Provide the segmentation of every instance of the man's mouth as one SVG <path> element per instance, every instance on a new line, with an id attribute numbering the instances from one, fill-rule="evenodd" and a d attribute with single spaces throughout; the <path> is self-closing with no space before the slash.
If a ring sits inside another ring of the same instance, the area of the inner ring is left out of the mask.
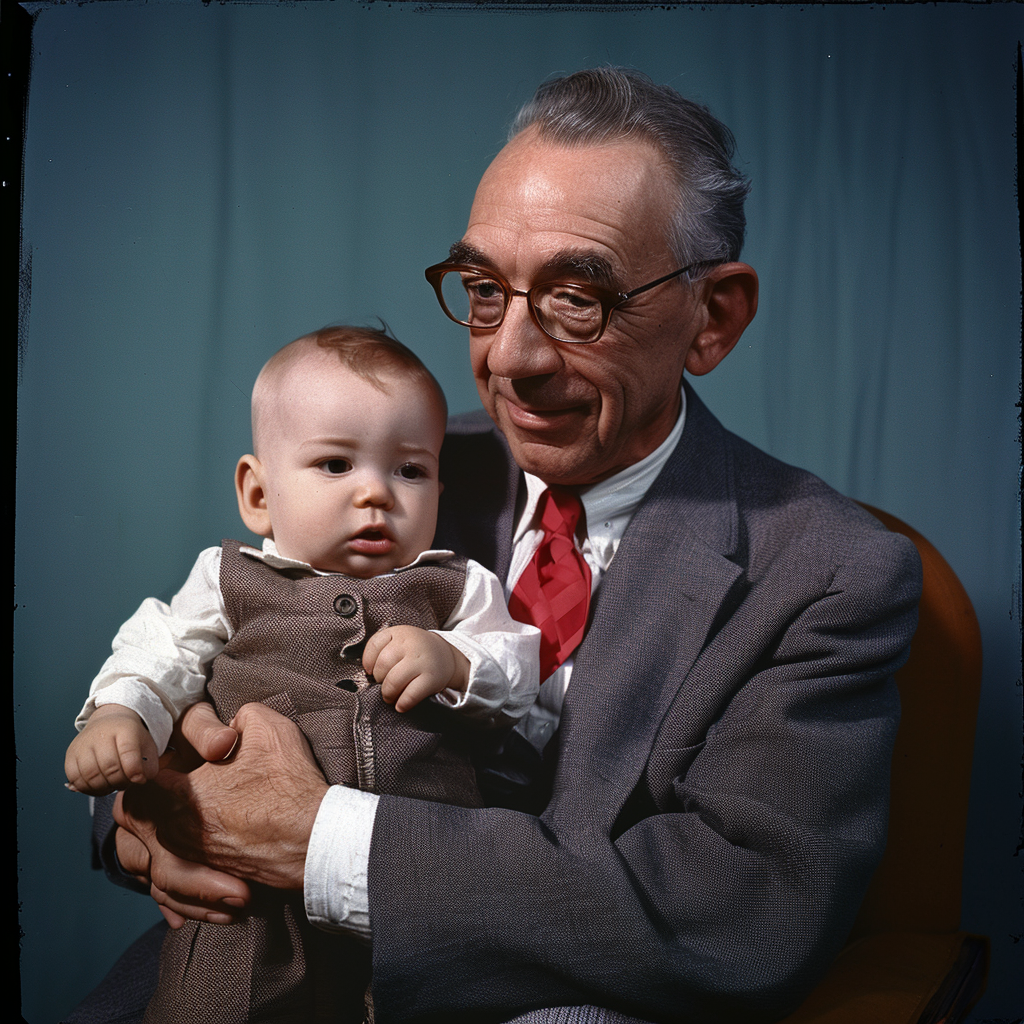
<path id="1" fill-rule="evenodd" d="M 577 405 L 566 405 L 555 407 L 548 407 L 522 404 L 499 393 L 507 416 L 513 425 L 521 429 L 536 431 L 550 430 L 562 426 L 568 417 L 578 415 L 582 408 Z"/>

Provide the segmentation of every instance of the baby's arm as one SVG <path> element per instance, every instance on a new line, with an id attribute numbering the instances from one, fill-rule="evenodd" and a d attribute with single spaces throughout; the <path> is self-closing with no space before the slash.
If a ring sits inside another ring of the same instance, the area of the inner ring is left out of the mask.
<path id="1" fill-rule="evenodd" d="M 219 588 L 220 547 L 203 550 L 183 587 L 168 604 L 148 597 L 130 619 L 123 624 L 113 642 L 113 651 L 91 685 L 89 696 L 75 724 L 83 735 L 70 746 L 65 766 L 71 779 L 72 757 L 78 759 L 87 747 L 91 752 L 88 768 L 84 758 L 77 770 L 80 779 L 72 779 L 72 788 L 78 789 L 77 781 L 83 781 L 86 792 L 108 792 L 130 781 L 146 781 L 146 771 L 139 775 L 141 762 L 121 760 L 114 751 L 120 749 L 110 735 L 114 729 L 114 711 L 119 712 L 120 734 L 129 732 L 139 740 L 132 745 L 140 750 L 151 742 L 156 750 L 150 763 L 166 748 L 174 723 L 187 708 L 204 698 L 208 664 L 223 648 L 230 629 Z M 107 778 L 99 763 L 117 766 L 117 784 Z M 99 728 L 109 714 L 112 719 Z"/>
<path id="2" fill-rule="evenodd" d="M 410 625 L 398 625 L 380 630 L 367 641 L 363 656 L 363 669 L 381 684 L 382 698 L 401 712 L 407 711 L 428 697 L 447 689 L 465 692 L 469 682 L 470 662 L 462 652 L 437 634 Z"/>
<path id="3" fill-rule="evenodd" d="M 69 746 L 65 760 L 65 770 L 71 790 L 96 796 L 103 795 L 132 783 L 143 783 L 155 777 L 159 768 L 157 746 L 142 719 L 135 711 L 117 704 L 106 704 L 96 708 L 83 729 Z"/>
<path id="4" fill-rule="evenodd" d="M 535 702 L 539 687 L 539 654 L 540 634 L 538 628 L 514 620 L 509 614 L 502 583 L 488 570 L 470 558 L 466 567 L 466 581 L 462 598 L 439 634 L 464 654 L 470 662 L 469 684 L 465 692 L 447 691 L 438 694 L 434 700 L 482 724 L 491 725 L 511 725 L 523 717 Z"/>
<path id="5" fill-rule="evenodd" d="M 432 676 L 430 684 L 417 685 L 411 694 L 406 688 L 412 676 L 395 675 L 396 690 L 381 688 L 384 699 L 399 699 L 398 710 L 405 710 L 431 695 L 441 704 L 484 724 L 512 724 L 527 713 L 538 693 L 539 629 L 519 622 L 509 616 L 501 583 L 493 574 L 474 561 L 468 560 L 462 598 L 441 630 L 428 633 L 434 640 L 433 650 L 442 668 Z M 364 653 L 364 669 L 381 682 L 388 674 L 376 660 L 384 647 L 385 636 L 399 626 L 372 636 Z M 446 659 L 456 658 L 458 671 L 447 684 L 443 682 Z M 424 631 L 407 627 L 399 627 L 421 637 Z M 427 644 L 421 638 L 416 644 Z"/>

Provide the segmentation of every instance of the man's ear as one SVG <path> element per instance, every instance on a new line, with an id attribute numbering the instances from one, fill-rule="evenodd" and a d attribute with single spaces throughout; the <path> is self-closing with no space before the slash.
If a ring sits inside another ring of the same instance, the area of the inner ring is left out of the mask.
<path id="1" fill-rule="evenodd" d="M 706 374 L 715 368 L 733 348 L 756 313 L 758 298 L 758 280 L 756 272 L 748 264 L 733 262 L 715 267 L 699 284 L 704 290 L 707 319 L 705 326 L 694 339 L 686 356 L 685 369 L 694 376 Z"/>
<path id="2" fill-rule="evenodd" d="M 265 475 L 263 466 L 254 455 L 246 454 L 241 457 L 237 465 L 235 475 L 235 486 L 240 515 L 247 528 L 259 536 L 272 538 L 272 527 L 266 499 L 264 480 Z"/>

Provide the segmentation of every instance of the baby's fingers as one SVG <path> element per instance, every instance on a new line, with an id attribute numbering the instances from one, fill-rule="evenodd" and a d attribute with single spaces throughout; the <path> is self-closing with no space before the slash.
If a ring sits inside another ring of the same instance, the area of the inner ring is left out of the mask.
<path id="1" fill-rule="evenodd" d="M 73 750 L 69 750 L 65 759 L 65 773 L 68 780 L 67 787 L 73 791 L 95 795 L 104 795 L 111 791 L 103 777 L 99 773 L 94 761 L 90 765 L 84 757 L 77 756 Z"/>
<path id="2" fill-rule="evenodd" d="M 115 753 L 111 762 L 110 752 L 89 747 L 85 747 L 78 750 L 69 750 L 66 760 L 65 768 L 72 790 L 98 796 L 107 794 L 127 781 L 120 769 L 120 763 Z"/>
<path id="3" fill-rule="evenodd" d="M 395 709 L 399 712 L 404 712 L 410 710 L 422 701 L 438 692 L 443 688 L 434 677 L 426 674 L 421 674 L 414 677 L 403 689 L 395 702 Z"/>
<path id="4" fill-rule="evenodd" d="M 114 741 L 115 753 L 120 771 L 126 780 L 136 784 L 141 784 L 155 777 L 159 769 L 157 747 L 147 731 L 139 740 L 134 737 L 118 736 Z"/>
<path id="5" fill-rule="evenodd" d="M 392 635 L 388 629 L 382 629 L 372 635 L 367 641 L 364 648 L 362 663 L 364 671 L 370 676 L 375 676 L 375 670 L 379 667 L 386 676 L 386 668 L 377 665 L 380 655 L 392 640 Z"/>
<path id="6" fill-rule="evenodd" d="M 395 704 L 410 683 L 418 675 L 418 669 L 411 658 L 399 659 L 399 660 L 387 669 L 382 678 L 378 675 L 381 686 L 381 693 L 384 700 L 390 704 Z M 378 663 L 378 673 L 381 667 Z"/>

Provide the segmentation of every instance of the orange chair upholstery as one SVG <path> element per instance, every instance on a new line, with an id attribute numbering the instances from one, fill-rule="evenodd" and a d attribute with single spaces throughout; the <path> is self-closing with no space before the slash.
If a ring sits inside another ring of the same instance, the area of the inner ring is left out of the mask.
<path id="1" fill-rule="evenodd" d="M 886 852 L 868 891 L 848 943 L 826 977 L 796 1013 L 786 1018 L 783 1024 L 956 1024 L 984 990 L 989 954 L 988 938 L 960 932 L 961 881 L 973 744 L 981 675 L 981 640 L 977 619 L 967 594 L 951 568 L 930 542 L 897 518 L 867 505 L 863 506 L 889 528 L 910 538 L 918 549 L 923 565 L 923 591 L 917 628 L 907 663 L 896 676 L 903 708 L 893 756 L 889 834 Z"/>

